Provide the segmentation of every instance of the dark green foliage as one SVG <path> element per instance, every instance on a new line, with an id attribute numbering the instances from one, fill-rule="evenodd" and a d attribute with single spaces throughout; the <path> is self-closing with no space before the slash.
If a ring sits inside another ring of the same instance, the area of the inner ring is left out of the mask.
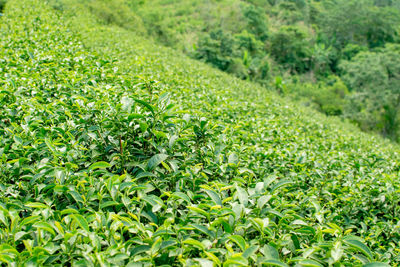
<path id="1" fill-rule="evenodd" d="M 367 52 L 368 50 L 368 48 L 364 46 L 362 46 L 355 44 L 349 44 L 341 51 L 342 55 L 342 59 L 346 60 L 350 60 L 359 53 L 362 52 Z"/>
<path id="2" fill-rule="evenodd" d="M 248 69 L 241 58 L 235 58 L 230 62 L 229 66 L 226 71 L 238 77 L 239 78 L 244 79 L 248 78 Z"/>
<path id="3" fill-rule="evenodd" d="M 262 9 L 257 7 L 253 5 L 248 5 L 244 7 L 243 12 L 244 17 L 247 23 L 246 29 L 253 34 L 262 41 L 265 41 L 268 37 L 268 31 L 267 18 L 264 13 Z"/>
<path id="4" fill-rule="evenodd" d="M 275 9 L 276 14 L 277 12 L 277 18 L 278 18 L 284 22 L 284 24 L 288 25 L 292 24 L 294 25 L 299 22 L 303 21 L 305 17 L 304 10 L 298 8 L 298 7 L 295 2 L 286 1 L 282 1 Z"/>
<path id="5" fill-rule="evenodd" d="M 200 59 L 208 63 L 210 63 L 216 67 L 222 70 L 227 70 L 232 62 L 232 58 L 234 42 L 233 37 L 229 33 L 225 33 L 222 29 L 218 29 L 210 32 L 210 34 L 206 34 L 200 38 L 195 53 L 195 58 Z"/>
<path id="6" fill-rule="evenodd" d="M 268 56 L 264 56 L 264 58 L 258 57 L 253 59 L 250 64 L 248 71 L 249 71 L 249 75 L 252 80 L 259 81 L 264 81 L 270 78 L 272 72 L 271 61 Z"/>
<path id="7" fill-rule="evenodd" d="M 332 73 L 332 65 L 334 65 L 335 59 L 336 58 L 335 51 L 332 47 L 327 47 L 326 45 L 317 43 L 313 46 L 311 53 L 311 63 L 313 72 L 321 77 L 325 77 Z"/>
<path id="8" fill-rule="evenodd" d="M 7 1 L 8 0 L 0 0 L 0 13 L 2 13 L 4 8 Z"/>
<path id="9" fill-rule="evenodd" d="M 342 62 L 341 67 L 343 71 L 343 78 L 351 90 L 355 91 L 353 98 L 352 96 L 351 112 L 349 112 L 349 117 L 360 124 L 362 128 L 366 128 L 370 130 L 375 129 L 380 131 L 385 135 L 395 140 L 398 135 L 398 114 L 400 110 L 400 45 L 387 45 L 386 47 L 375 52 L 363 52 L 359 53 L 350 61 L 346 61 Z M 359 113 L 367 113 L 360 117 Z"/>
<path id="10" fill-rule="evenodd" d="M 317 84 L 309 83 L 301 83 L 303 84 L 296 83 L 287 85 L 284 90 L 286 94 L 293 95 L 297 97 L 299 102 L 300 101 L 304 102 L 308 105 L 312 105 L 322 112 L 328 115 L 343 115 L 347 103 L 346 98 L 348 95 L 348 90 L 345 84 L 337 77 L 328 77 L 326 81 L 322 82 L 322 81 Z"/>
<path id="11" fill-rule="evenodd" d="M 289 0 L 289 2 L 292 2 L 296 4 L 297 8 L 302 9 L 306 8 L 307 4 L 306 0 Z"/>
<path id="12" fill-rule="evenodd" d="M 400 20 L 400 16 L 398 11 L 391 8 L 379 8 L 373 5 L 371 1 L 367 0 L 328 0 L 323 2 L 325 8 L 320 11 L 318 22 L 322 38 L 329 44 L 331 44 L 338 48 L 342 48 L 351 43 L 362 45 L 367 45 L 370 47 L 382 46 L 387 42 L 393 42 L 398 36 L 398 27 Z"/>
<path id="13" fill-rule="evenodd" d="M 270 54 L 274 57 L 276 61 L 288 68 L 294 72 L 303 73 L 311 68 L 311 42 L 310 37 L 305 30 L 299 27 L 293 26 L 282 26 L 278 31 L 271 33 L 270 42 Z"/>
<path id="14" fill-rule="evenodd" d="M 250 33 L 245 30 L 245 31 L 242 32 L 234 35 L 235 47 L 235 53 L 239 53 L 239 55 L 243 54 L 246 50 L 251 56 L 256 56 L 263 55 L 263 42 L 257 39 L 255 35 Z"/>
<path id="15" fill-rule="evenodd" d="M 211 34 L 205 34 L 199 39 L 194 52 L 194 57 L 208 63 L 221 70 L 229 72 L 242 79 L 252 78 L 253 79 L 262 80 L 266 78 L 270 69 L 264 53 L 263 52 L 263 43 L 254 36 L 254 34 L 244 31 L 233 36 L 220 29 L 209 32 Z"/>
<path id="16" fill-rule="evenodd" d="M 368 17 L 366 24 L 365 34 L 367 43 L 371 48 L 384 46 L 385 43 L 399 41 L 399 28 L 400 20 L 399 11 L 392 8 L 371 8 L 366 16 Z"/>

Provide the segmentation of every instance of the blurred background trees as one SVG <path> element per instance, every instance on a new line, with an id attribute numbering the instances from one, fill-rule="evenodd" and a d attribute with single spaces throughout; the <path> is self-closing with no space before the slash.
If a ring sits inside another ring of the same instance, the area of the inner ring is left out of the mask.
<path id="1" fill-rule="evenodd" d="M 365 131 L 374 131 L 399 142 L 400 82 L 400 0 L 200 0 L 97 0 L 85 0 L 95 14 L 106 23 L 114 23 L 125 28 L 134 29 L 141 34 L 147 34 L 162 44 L 181 50 L 193 58 L 203 61 L 240 78 L 258 82 L 269 88 L 275 88 L 278 92 L 300 100 L 303 104 L 312 106 L 325 114 L 340 116 L 344 119 L 349 119 Z M 117 14 L 111 10 L 114 3 L 125 7 Z"/>

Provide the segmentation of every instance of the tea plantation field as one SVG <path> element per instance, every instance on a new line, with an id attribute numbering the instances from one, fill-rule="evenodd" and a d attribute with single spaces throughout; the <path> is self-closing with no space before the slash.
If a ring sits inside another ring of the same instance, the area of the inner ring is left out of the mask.
<path id="1" fill-rule="evenodd" d="M 0 259 L 2 266 L 365 266 L 374 267 L 400 265 L 400 165 L 399 146 L 374 136 L 359 132 L 355 127 L 297 105 L 255 84 L 242 81 L 189 58 L 174 50 L 158 46 L 130 31 L 114 26 L 103 26 L 77 1 L 8 0 L 0 20 Z"/>

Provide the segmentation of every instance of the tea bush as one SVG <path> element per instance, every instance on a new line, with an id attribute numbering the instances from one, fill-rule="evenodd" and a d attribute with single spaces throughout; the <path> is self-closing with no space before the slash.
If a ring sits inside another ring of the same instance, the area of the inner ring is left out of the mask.
<path id="1" fill-rule="evenodd" d="M 61 11 L 40 0 L 17 0 L 8 2 L 1 22 L 0 71 L 0 170 L 2 182 L 0 186 L 0 261 L 11 266 L 116 266 L 159 266 L 163 265 L 214 266 L 386 266 L 399 264 L 399 163 L 398 146 L 371 135 L 360 133 L 356 128 L 297 105 L 272 93 L 266 94 L 264 88 L 232 77 L 186 57 L 174 50 L 162 47 L 117 26 L 103 25 L 76 1 L 68 1 Z"/>

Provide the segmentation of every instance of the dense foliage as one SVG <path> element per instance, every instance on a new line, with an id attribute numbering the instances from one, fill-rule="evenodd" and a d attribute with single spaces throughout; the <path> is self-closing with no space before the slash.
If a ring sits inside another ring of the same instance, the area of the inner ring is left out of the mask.
<path id="1" fill-rule="evenodd" d="M 98 25 L 98 13 L 79 0 L 54 1 L 28 0 L 9 0 L 0 23 L 0 176 L 0 261 L 11 266 L 126 266 L 149 265 L 226 266 L 385 266 L 400 264 L 399 181 L 399 146 L 357 131 L 354 127 L 306 108 L 298 107 L 272 93 L 267 96 L 262 86 L 237 79 L 190 59 L 171 49 L 160 47 L 123 27 Z M 338 82 L 331 87 L 341 90 Z"/>
<path id="2" fill-rule="evenodd" d="M 385 135 L 394 139 L 397 137 L 399 122 L 400 98 L 400 45 L 388 45 L 381 49 L 371 52 L 360 52 L 351 61 L 342 61 L 341 65 L 344 80 L 354 92 L 351 99 L 352 104 L 348 107 L 353 109 L 349 114 L 355 117 L 351 119 L 358 121 L 363 128 L 377 128 Z"/>
<path id="3" fill-rule="evenodd" d="M 242 0 L 199 1 L 189 0 L 169 1 L 165 0 L 129 0 L 133 11 L 141 17 L 150 35 L 163 44 L 182 49 L 189 55 L 201 60 L 241 78 L 259 82 L 269 88 L 275 84 L 277 78 L 286 84 L 287 90 L 278 90 L 311 105 L 323 113 L 348 118 L 365 130 L 378 132 L 398 142 L 400 134 L 398 128 L 393 126 L 393 122 L 398 120 L 399 110 L 395 104 L 388 104 L 386 100 L 368 101 L 364 99 L 375 99 L 376 95 L 360 85 L 355 86 L 347 77 L 348 69 L 341 69 L 341 65 L 352 66 L 353 69 L 368 68 L 365 62 L 355 57 L 361 52 L 370 52 L 381 58 L 386 58 L 384 47 L 391 47 L 399 43 L 400 19 L 400 1 L 396 0 L 381 1 L 363 0 Z M 380 95 L 396 95 L 392 86 L 388 86 L 385 81 L 379 79 L 374 82 Z M 329 88 L 333 82 L 340 79 L 344 82 L 346 94 L 334 94 Z M 395 69 L 400 66 L 396 60 L 400 57 L 398 50 L 392 50 L 395 59 L 390 62 Z M 331 91 L 322 102 L 321 94 L 326 91 Z M 396 75 L 391 78 L 396 84 L 400 81 Z M 362 98 L 359 91 L 363 91 Z"/>

